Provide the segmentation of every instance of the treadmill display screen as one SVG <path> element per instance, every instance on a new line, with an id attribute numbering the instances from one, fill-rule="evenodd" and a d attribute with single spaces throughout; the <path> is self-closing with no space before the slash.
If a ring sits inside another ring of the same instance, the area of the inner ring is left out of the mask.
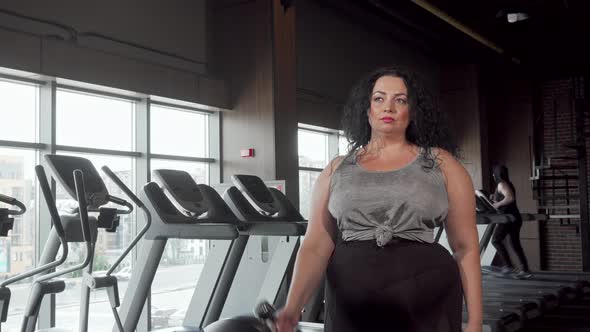
<path id="1" fill-rule="evenodd" d="M 273 198 L 268 188 L 260 178 L 255 176 L 241 175 L 240 174 L 239 179 L 244 185 L 248 190 L 255 200 L 262 203 L 273 203 Z"/>

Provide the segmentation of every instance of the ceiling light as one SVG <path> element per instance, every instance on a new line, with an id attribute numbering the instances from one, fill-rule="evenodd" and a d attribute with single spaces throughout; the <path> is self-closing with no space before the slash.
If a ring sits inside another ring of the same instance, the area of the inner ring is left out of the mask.
<path id="1" fill-rule="evenodd" d="M 507 13 L 506 15 L 508 23 L 514 23 L 516 22 L 525 20 L 529 18 L 529 15 L 526 13 Z"/>

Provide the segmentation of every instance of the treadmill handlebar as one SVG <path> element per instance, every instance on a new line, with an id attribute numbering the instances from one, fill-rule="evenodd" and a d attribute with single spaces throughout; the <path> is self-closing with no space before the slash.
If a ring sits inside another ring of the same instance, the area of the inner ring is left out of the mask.
<path id="1" fill-rule="evenodd" d="M 489 216 L 494 214 L 503 215 L 507 215 L 501 213 L 498 209 L 494 207 L 492 202 L 488 198 L 482 190 L 476 190 L 475 193 L 477 203 L 479 207 L 483 208 L 483 212 L 478 209 L 478 211 Z M 521 217 L 523 221 L 539 221 L 548 220 L 548 215 L 544 214 L 521 213 Z M 478 222 L 478 224 L 484 224 L 493 222 L 496 223 L 506 223 L 504 222 L 497 222 L 491 221 L 489 222 Z M 514 221 L 514 217 L 513 219 L 509 221 Z"/>
<path id="2" fill-rule="evenodd" d="M 134 211 L 133 210 L 133 205 L 125 200 L 109 194 L 106 198 L 108 202 L 111 202 L 121 206 L 123 206 L 127 208 L 126 210 L 116 209 L 115 209 L 117 214 L 129 214 Z M 100 211 L 101 208 L 97 209 Z"/>
<path id="3" fill-rule="evenodd" d="M 498 209 L 493 206 L 493 204 L 483 192 L 479 190 L 476 190 L 475 193 L 476 199 L 484 208 L 486 213 L 501 213 Z"/>

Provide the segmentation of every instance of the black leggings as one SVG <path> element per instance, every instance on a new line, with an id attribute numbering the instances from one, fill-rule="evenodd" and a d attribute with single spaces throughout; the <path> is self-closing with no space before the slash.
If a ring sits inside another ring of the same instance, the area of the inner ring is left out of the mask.
<path id="1" fill-rule="evenodd" d="M 378 247 L 374 240 L 342 242 L 338 243 L 329 263 L 327 272 L 325 332 L 368 332 L 372 331 L 419 332 L 460 332 L 462 320 L 462 288 L 458 265 L 447 250 L 437 244 L 429 244 L 412 241 L 397 241 L 382 248 Z"/>
<path id="2" fill-rule="evenodd" d="M 528 271 L 529 269 L 527 260 L 520 242 L 520 230 L 522 226 L 522 220 L 519 218 L 513 222 L 504 224 L 497 224 L 492 240 L 493 245 L 496 249 L 506 267 L 514 268 L 510 258 L 506 247 L 503 242 L 507 236 L 524 271 Z"/>

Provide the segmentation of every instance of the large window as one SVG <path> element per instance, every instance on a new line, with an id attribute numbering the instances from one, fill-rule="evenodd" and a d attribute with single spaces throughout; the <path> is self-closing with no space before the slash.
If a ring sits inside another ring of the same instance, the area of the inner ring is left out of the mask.
<path id="1" fill-rule="evenodd" d="M 15 219 L 13 229 L 6 238 L 0 238 L 0 278 L 5 279 L 35 267 L 38 255 L 43 249 L 50 227 L 50 222 L 45 204 L 37 204 L 38 189 L 34 169 L 48 153 L 79 156 L 89 159 L 101 174 L 110 194 L 128 200 L 125 194 L 99 169 L 106 164 L 136 194 L 150 177 L 148 169 L 184 169 L 199 183 L 207 183 L 220 172 L 214 158 L 219 152 L 210 146 L 218 146 L 219 137 L 212 137 L 211 122 L 218 128 L 217 117 L 185 102 L 176 107 L 173 101 L 127 92 L 68 81 L 65 86 L 50 78 L 45 81 L 6 79 L 0 73 L 0 193 L 15 197 L 27 205 L 27 213 Z M 209 242 L 196 240 L 171 240 L 163 257 L 162 263 L 153 285 L 152 328 L 177 325 L 178 317 L 187 306 L 209 251 Z M 93 267 L 95 274 L 104 273 L 119 256 L 135 236 L 145 218 L 136 210 L 132 214 L 122 216 L 116 234 L 99 230 Z M 43 306 L 39 318 L 39 328 L 50 328 L 51 310 L 55 315 L 56 327 L 74 330 L 78 328 L 81 281 L 81 271 L 66 276 L 66 291 L 56 295 L 55 307 Z M 9 286 L 12 292 L 7 322 L 2 327 L 9 332 L 19 330 L 23 312 L 30 290 L 31 278 Z M 114 321 L 105 290 L 90 293 L 90 330 L 104 331 L 112 329 Z M 124 260 L 115 274 L 118 278 L 120 296 L 122 301 L 134 266 L 134 253 Z M 78 203 L 58 184 L 55 192 L 58 209 L 66 213 L 76 207 Z M 85 251 L 84 245 L 71 244 L 68 259 L 58 270 L 80 263 Z"/>
<path id="2" fill-rule="evenodd" d="M 152 171 L 159 169 L 172 169 L 186 171 L 192 176 L 196 183 L 209 184 L 209 156 L 208 141 L 209 123 L 208 114 L 194 111 L 153 105 L 151 109 L 151 146 L 152 152 L 151 167 Z M 151 322 L 152 329 L 156 329 L 181 325 L 185 314 L 209 251 L 210 241 L 202 240 L 170 239 L 166 247 L 151 289 L 152 293 Z"/>
<path id="3" fill-rule="evenodd" d="M 328 143 L 328 139 L 330 135 L 326 133 L 314 132 L 303 129 L 298 130 L 298 142 L 299 152 L 298 157 L 300 167 L 321 168 L 325 167 L 329 161 L 330 156 L 328 152 L 329 148 Z"/>
<path id="4" fill-rule="evenodd" d="M 152 105 L 150 114 L 151 120 L 151 153 L 157 154 L 192 157 L 208 157 L 208 114 L 156 105 Z"/>
<path id="5" fill-rule="evenodd" d="M 347 146 L 346 141 L 337 131 L 328 129 L 309 126 L 300 124 L 298 132 L 299 187 L 300 207 L 300 211 L 304 217 L 309 218 L 309 212 L 313 187 L 320 173 L 327 165 L 331 159 L 340 154 L 346 153 Z"/>
<path id="6" fill-rule="evenodd" d="M 17 83 L 0 79 L 0 117 L 2 125 L 0 129 L 0 140 L 16 141 L 23 142 L 37 142 L 37 121 L 39 94 L 39 90 L 37 85 L 22 83 Z"/>
<path id="7" fill-rule="evenodd" d="M 6 279 L 29 270 L 35 266 L 35 240 L 38 222 L 37 184 L 33 167 L 38 163 L 37 128 L 39 85 L 8 81 L 0 79 L 0 140 L 8 142 L 0 142 L 0 193 L 16 198 L 25 204 L 27 209 L 25 214 L 15 218 L 13 228 L 6 237 L 0 238 L 0 278 Z M 3 324 L 7 331 L 17 330 L 21 323 L 23 310 L 29 293 L 31 280 L 27 279 L 10 286 L 12 293 L 7 322 Z"/>
<path id="8" fill-rule="evenodd" d="M 134 188 L 135 178 L 134 156 L 135 148 L 135 102 L 128 99 L 110 97 L 94 93 L 82 92 L 74 90 L 56 89 L 56 149 L 58 154 L 72 155 L 89 159 L 102 176 L 110 194 L 129 200 L 121 190 L 104 175 L 100 168 L 106 165 L 130 188 Z M 94 274 L 104 273 L 120 255 L 130 242 L 135 233 L 135 214 L 122 216 L 116 232 L 109 233 L 99 228 L 93 263 Z M 76 272 L 67 276 L 67 289 L 56 297 L 56 318 L 59 327 L 73 330 L 78 327 L 79 309 L 82 273 Z M 114 320 L 105 290 L 99 290 L 91 293 L 90 304 L 90 318 L 89 325 L 94 329 L 107 330 L 113 326 Z M 58 184 L 56 195 L 56 201 L 59 210 L 66 213 L 77 206 L 76 201 Z M 80 263 L 85 253 L 84 244 L 71 244 L 68 259 L 58 270 L 67 268 Z M 122 299 L 127 287 L 126 280 L 120 280 L 119 291 Z M 119 271 L 126 267 L 133 268 L 129 255 L 120 267 Z M 120 151 L 124 156 L 110 155 L 111 151 Z"/>
<path id="9" fill-rule="evenodd" d="M 0 238 L 0 277 L 4 279 L 17 275 L 33 268 L 35 264 L 35 239 L 37 219 L 36 188 L 36 181 L 33 169 L 37 162 L 36 158 L 37 154 L 35 151 L 7 148 L 0 148 L 0 193 L 16 198 L 25 204 L 28 211 L 23 215 L 15 218 L 13 228 L 8 237 Z M 30 288 L 31 279 L 27 279 L 11 286 L 12 296 L 10 304 L 8 320 L 6 324 L 7 330 L 16 329 L 20 324 L 23 311 Z"/>
<path id="10" fill-rule="evenodd" d="M 58 145 L 64 145 L 88 148 L 130 151 L 134 151 L 134 115 L 135 103 L 131 101 L 61 89 L 57 91 L 56 106 L 56 137 Z"/>

